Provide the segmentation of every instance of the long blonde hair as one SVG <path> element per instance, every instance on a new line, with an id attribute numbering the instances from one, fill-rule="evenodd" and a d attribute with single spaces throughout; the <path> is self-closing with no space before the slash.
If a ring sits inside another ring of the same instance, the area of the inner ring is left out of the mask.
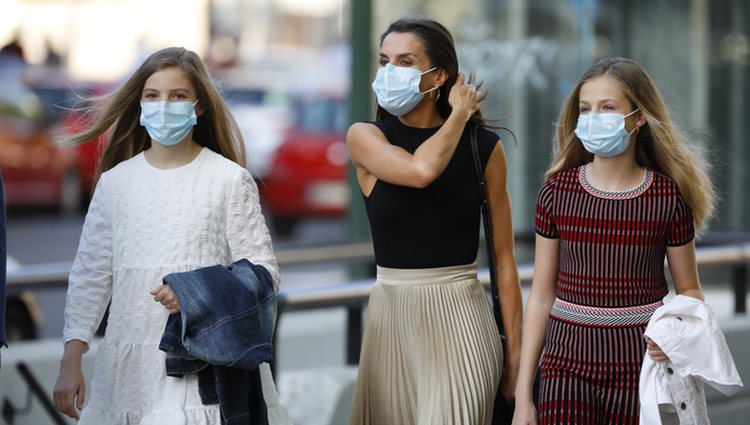
<path id="1" fill-rule="evenodd" d="M 586 151 L 574 132 L 579 114 L 579 95 L 582 84 L 601 76 L 605 76 L 623 91 L 631 103 L 646 119 L 646 123 L 638 131 L 636 141 L 636 160 L 639 165 L 656 171 L 673 179 L 693 212 L 695 224 L 698 229 L 704 226 L 713 214 L 715 206 L 716 196 L 708 171 L 708 164 L 704 157 L 696 151 L 691 142 L 673 123 L 664 100 L 662 96 L 644 69 L 635 61 L 625 58 L 606 58 L 595 63 L 584 73 L 564 103 L 556 124 L 554 151 L 551 165 L 545 174 L 548 178 L 562 171 L 582 165 L 593 160 L 593 155 Z"/>
<path id="2" fill-rule="evenodd" d="M 143 88 L 147 79 L 156 72 L 166 68 L 176 67 L 185 72 L 195 89 L 198 101 L 203 113 L 198 116 L 197 123 L 193 130 L 193 139 L 199 144 L 206 147 L 243 166 L 245 165 L 245 150 L 242 136 L 237 124 L 211 79 L 200 57 L 192 51 L 178 47 L 170 47 L 158 51 L 149 56 L 120 88 L 111 94 L 92 99 L 92 107 L 86 112 L 94 124 L 89 129 L 72 137 L 67 143 L 75 145 L 94 140 L 106 132 L 108 140 L 98 167 L 98 175 L 151 147 L 151 140 L 145 128 L 140 125 L 140 101 Z"/>

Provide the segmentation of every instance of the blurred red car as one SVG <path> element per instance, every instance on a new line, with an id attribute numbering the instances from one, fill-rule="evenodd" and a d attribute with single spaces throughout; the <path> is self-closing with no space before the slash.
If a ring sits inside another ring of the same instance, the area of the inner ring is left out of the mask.
<path id="1" fill-rule="evenodd" d="M 3 174 L 6 196 L 6 203 L 9 207 L 30 206 L 52 207 L 66 213 L 78 212 L 87 203 L 92 186 L 98 154 L 97 143 L 90 143 L 76 147 L 61 147 L 55 137 L 82 130 L 83 122 L 72 110 L 80 101 L 77 95 L 82 92 L 91 93 L 92 88 L 72 85 L 54 78 L 34 78 L 15 86 L 15 95 L 0 96 L 0 168 Z"/>
<path id="2" fill-rule="evenodd" d="M 259 183 L 264 210 L 269 213 L 273 228 L 279 235 L 289 235 L 299 220 L 308 217 L 341 217 L 346 213 L 350 197 L 347 179 L 347 169 L 348 157 L 345 141 L 345 133 L 348 120 L 346 102 L 343 96 L 317 96 L 299 99 L 295 106 L 295 122 L 273 157 L 269 173 Z"/>
<path id="3" fill-rule="evenodd" d="M 18 206 L 54 206 L 66 211 L 75 211 L 80 204 L 80 185 L 76 164 L 76 154 L 74 149 L 60 147 L 55 144 L 50 130 L 55 121 L 45 112 L 43 102 L 37 94 L 30 90 L 19 91 L 20 97 L 0 99 L 0 165 L 3 175 L 6 194 L 6 202 L 9 207 Z"/>

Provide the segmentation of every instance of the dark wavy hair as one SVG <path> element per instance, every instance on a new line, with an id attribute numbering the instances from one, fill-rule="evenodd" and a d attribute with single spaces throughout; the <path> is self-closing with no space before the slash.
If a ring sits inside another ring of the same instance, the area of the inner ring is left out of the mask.
<path id="1" fill-rule="evenodd" d="M 403 18 L 392 22 L 388 28 L 380 37 L 380 46 L 390 33 L 409 33 L 414 35 L 423 45 L 432 67 L 443 69 L 448 75 L 446 82 L 438 90 L 440 94 L 436 104 L 440 116 L 445 120 L 451 114 L 452 110 L 448 100 L 450 91 L 457 79 L 459 72 L 458 59 L 452 34 L 440 23 L 430 19 L 422 18 Z M 493 127 L 482 116 L 481 109 L 474 114 L 469 121 L 483 127 Z M 376 112 L 376 119 L 381 120 L 393 116 L 378 104 Z M 473 75 L 469 75 L 468 82 L 473 82 Z"/>

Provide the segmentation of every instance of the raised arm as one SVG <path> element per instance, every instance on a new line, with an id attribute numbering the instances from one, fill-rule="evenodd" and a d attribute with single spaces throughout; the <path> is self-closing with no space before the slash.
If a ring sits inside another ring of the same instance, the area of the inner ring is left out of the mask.
<path id="1" fill-rule="evenodd" d="M 473 84 L 464 84 L 463 76 L 459 75 L 456 84 L 451 88 L 449 100 L 452 108 L 451 114 L 438 131 L 411 154 L 402 148 L 391 145 L 375 126 L 365 123 L 356 123 L 351 126 L 347 134 L 347 144 L 352 161 L 356 168 L 360 184 L 365 192 L 369 192 L 365 187 L 371 187 L 377 179 L 390 183 L 404 186 L 422 188 L 433 182 L 444 170 L 453 155 L 468 120 L 478 109 L 483 96 Z"/>

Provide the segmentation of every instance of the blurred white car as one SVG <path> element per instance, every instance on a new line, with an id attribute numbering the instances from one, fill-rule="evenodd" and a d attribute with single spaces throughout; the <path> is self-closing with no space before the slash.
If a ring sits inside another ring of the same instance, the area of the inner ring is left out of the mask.
<path id="1" fill-rule="evenodd" d="M 269 172 L 272 157 L 283 140 L 285 132 L 291 125 L 291 111 L 283 95 L 268 92 L 262 89 L 247 89 L 233 88 L 225 91 L 225 99 L 229 108 L 238 124 L 244 140 L 247 158 L 247 169 L 257 179 L 263 179 Z"/>

